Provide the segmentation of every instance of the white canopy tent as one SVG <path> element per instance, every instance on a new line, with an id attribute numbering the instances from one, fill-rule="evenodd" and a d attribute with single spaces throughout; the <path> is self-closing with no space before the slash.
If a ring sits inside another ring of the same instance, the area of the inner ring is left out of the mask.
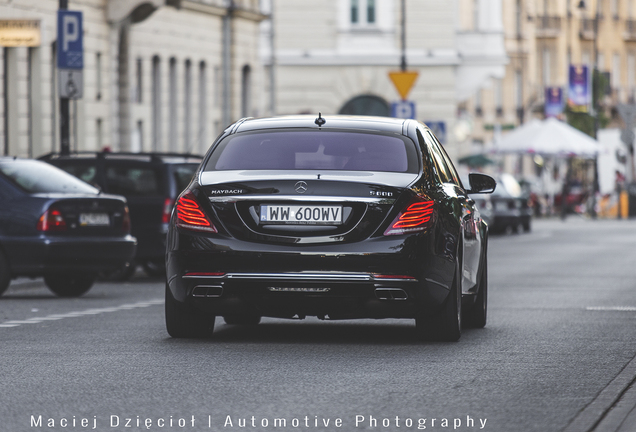
<path id="1" fill-rule="evenodd" d="M 522 153 L 561 156 L 576 156 L 586 158 L 594 158 L 599 153 L 600 149 L 598 142 L 584 133 L 563 122 L 553 118 L 542 120 L 533 120 L 519 127 L 502 138 L 495 148 L 498 153 Z"/>

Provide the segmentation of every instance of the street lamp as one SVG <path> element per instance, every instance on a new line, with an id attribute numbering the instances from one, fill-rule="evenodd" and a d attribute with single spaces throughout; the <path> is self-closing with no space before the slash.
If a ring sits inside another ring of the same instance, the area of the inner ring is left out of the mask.
<path id="1" fill-rule="evenodd" d="M 598 86 L 598 34 L 600 14 L 599 13 L 599 2 L 597 5 L 593 21 L 593 57 L 592 88 L 592 114 L 594 123 L 593 130 L 593 137 L 598 141 L 599 118 L 597 98 L 595 97 L 598 90 L 595 86 Z M 594 178 L 592 204 L 590 211 L 592 217 L 596 219 L 596 196 L 599 190 L 598 165 L 598 155 L 595 155 L 594 162 Z M 580 0 L 577 6 L 579 10 L 584 11 L 586 8 L 585 0 Z"/>

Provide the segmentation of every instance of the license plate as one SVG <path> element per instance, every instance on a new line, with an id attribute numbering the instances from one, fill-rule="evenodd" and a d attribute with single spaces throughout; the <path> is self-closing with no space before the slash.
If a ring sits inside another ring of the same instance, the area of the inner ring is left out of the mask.
<path id="1" fill-rule="evenodd" d="M 79 216 L 79 222 L 80 226 L 106 226 L 110 225 L 110 220 L 108 214 L 104 213 L 81 213 Z"/>
<path id="2" fill-rule="evenodd" d="M 342 223 L 342 206 L 328 206 L 278 205 L 261 205 L 260 214 L 260 220 L 261 224 L 319 225 L 338 225 Z"/>

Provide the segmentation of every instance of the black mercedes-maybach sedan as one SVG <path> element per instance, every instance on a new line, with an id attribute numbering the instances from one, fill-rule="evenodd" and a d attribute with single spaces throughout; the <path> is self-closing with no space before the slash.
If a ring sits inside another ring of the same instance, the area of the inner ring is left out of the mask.
<path id="1" fill-rule="evenodd" d="M 341 319 L 366 318 L 415 318 L 417 336 L 425 340 L 457 341 L 463 326 L 482 327 L 486 324 L 487 302 L 487 252 L 488 230 L 470 194 L 493 192 L 496 182 L 484 174 L 470 174 L 470 186 L 465 188 L 445 150 L 426 125 L 412 120 L 369 117 L 323 116 L 319 115 L 240 120 L 226 129 L 208 151 L 192 181 L 178 199 L 170 223 L 167 244 L 166 326 L 171 337 L 206 337 L 212 334 L 216 317 L 221 315 L 227 324 L 254 325 L 263 317 Z"/>

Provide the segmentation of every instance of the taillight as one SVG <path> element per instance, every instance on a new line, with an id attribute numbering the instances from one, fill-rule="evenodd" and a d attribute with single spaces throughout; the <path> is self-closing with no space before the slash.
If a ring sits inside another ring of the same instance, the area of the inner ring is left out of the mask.
<path id="1" fill-rule="evenodd" d="M 67 228 L 66 223 L 60 211 L 56 209 L 50 208 L 40 217 L 37 226 L 37 230 L 46 232 L 57 231 L 65 231 Z"/>
<path id="2" fill-rule="evenodd" d="M 174 204 L 174 200 L 170 198 L 165 198 L 163 206 L 162 223 L 167 225 L 170 221 L 172 210 Z"/>
<path id="3" fill-rule="evenodd" d="M 131 228 L 131 224 L 129 210 L 128 206 L 125 206 L 122 221 L 122 231 L 125 233 L 130 233 Z"/>
<path id="4" fill-rule="evenodd" d="M 427 230 L 432 224 L 434 216 L 434 202 L 426 197 L 418 195 L 407 205 L 393 221 L 384 233 L 384 235 L 397 235 Z"/>
<path id="5" fill-rule="evenodd" d="M 196 200 L 195 196 L 192 192 L 188 192 L 179 198 L 176 205 L 176 210 L 177 218 L 176 225 L 181 228 L 193 230 L 213 232 L 216 234 L 217 230 L 204 213 Z"/>

